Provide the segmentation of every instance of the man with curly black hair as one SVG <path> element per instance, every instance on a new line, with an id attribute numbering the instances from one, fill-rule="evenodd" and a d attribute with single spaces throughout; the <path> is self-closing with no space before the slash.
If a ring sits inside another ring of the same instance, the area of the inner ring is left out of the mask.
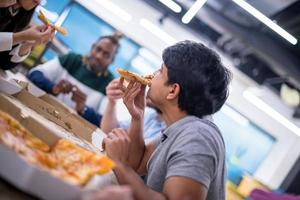
<path id="1" fill-rule="evenodd" d="M 136 199 L 193 199 L 224 200 L 226 175 L 225 160 L 225 147 L 222 134 L 214 123 L 204 118 L 204 116 L 211 115 L 220 110 L 228 96 L 228 86 L 232 75 L 222 64 L 218 55 L 213 51 L 202 44 L 185 40 L 165 49 L 163 53 L 163 63 L 161 67 L 155 74 L 147 95 L 153 103 L 161 112 L 167 128 L 162 131 L 162 136 L 152 143 L 145 145 L 143 138 L 143 119 L 145 104 L 145 86 L 133 81 L 124 90 L 123 100 L 132 118 L 128 133 L 122 129 L 114 129 L 105 140 L 105 146 L 108 156 L 114 160 L 117 164 L 114 170 L 120 184 L 130 185 Z M 137 174 L 141 175 L 148 174 L 146 186 Z"/>

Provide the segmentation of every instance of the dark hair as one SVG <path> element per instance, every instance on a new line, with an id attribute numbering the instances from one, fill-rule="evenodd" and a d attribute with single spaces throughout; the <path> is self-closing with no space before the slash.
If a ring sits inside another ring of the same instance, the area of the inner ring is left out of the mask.
<path id="1" fill-rule="evenodd" d="M 185 111 L 190 115 L 194 115 L 201 118 L 201 117 L 215 113 L 220 109 L 225 102 L 228 96 L 228 86 L 231 79 L 231 72 L 223 66 L 218 55 L 212 50 L 203 45 L 203 44 L 190 41 L 183 41 L 167 48 L 163 52 L 163 61 L 168 70 L 168 80 L 166 84 L 178 83 L 180 86 L 178 105 L 181 110 Z"/>
<path id="2" fill-rule="evenodd" d="M 7 7 L 5 8 L 0 8 L 0 31 L 3 32 L 18 32 L 24 30 L 29 24 L 34 13 L 35 7 L 32 9 L 28 11 L 21 7 L 16 15 L 14 16 L 11 15 L 8 8 Z"/>
<path id="3" fill-rule="evenodd" d="M 117 46 L 117 48 L 115 52 L 116 55 L 117 53 L 117 52 L 120 46 L 120 42 L 119 42 L 122 37 L 123 34 L 120 32 L 116 31 L 113 35 L 109 35 L 103 36 L 100 37 L 97 42 L 98 42 L 103 39 L 109 39 L 113 44 Z"/>

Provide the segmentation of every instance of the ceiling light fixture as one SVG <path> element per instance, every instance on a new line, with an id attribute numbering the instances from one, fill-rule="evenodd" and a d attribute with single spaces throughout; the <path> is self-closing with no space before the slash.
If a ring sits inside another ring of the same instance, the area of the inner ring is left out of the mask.
<path id="1" fill-rule="evenodd" d="M 181 6 L 177 4 L 177 3 L 172 0 L 159 0 L 160 2 L 169 8 L 173 11 L 177 13 L 180 13 L 182 10 Z"/>
<path id="2" fill-rule="evenodd" d="M 192 6 L 186 13 L 182 18 L 182 22 L 185 24 L 188 24 L 197 13 L 200 9 L 206 2 L 208 0 L 197 0 Z"/>
<path id="3" fill-rule="evenodd" d="M 246 90 L 246 91 L 243 92 L 243 97 L 248 101 L 264 112 L 279 123 L 281 124 L 294 133 L 298 136 L 300 136 L 300 128 L 283 116 L 262 100 L 251 92 Z"/>
<path id="4" fill-rule="evenodd" d="M 275 23 L 270 19 L 263 14 L 255 8 L 243 0 L 231 0 L 235 3 L 252 15 L 263 23 L 277 33 L 282 37 L 291 43 L 291 44 L 296 45 L 297 43 L 297 39 L 289 33 Z"/>

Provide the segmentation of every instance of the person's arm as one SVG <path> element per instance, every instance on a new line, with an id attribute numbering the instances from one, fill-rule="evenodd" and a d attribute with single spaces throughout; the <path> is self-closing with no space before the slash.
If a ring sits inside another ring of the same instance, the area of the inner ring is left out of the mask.
<path id="1" fill-rule="evenodd" d="M 145 150 L 147 150 L 144 139 L 143 132 L 143 118 L 140 119 L 132 118 L 128 132 L 128 136 L 129 136 L 132 142 L 132 144 L 130 150 L 130 157 L 128 158 L 128 162 L 129 162 L 131 167 L 142 175 L 144 175 L 144 173 L 146 169 L 146 165 L 149 157 L 145 156 L 147 151 Z"/>
<path id="2" fill-rule="evenodd" d="M 114 170 L 114 172 L 118 180 L 119 184 L 124 185 L 129 185 L 131 188 L 133 192 L 135 199 L 152 200 L 152 199 L 161 200 L 165 200 L 169 198 L 162 193 L 158 193 L 146 186 L 144 182 L 141 178 L 132 168 L 127 165 L 120 162 L 117 162 L 117 164 Z"/>
<path id="3" fill-rule="evenodd" d="M 76 104 L 75 109 L 79 115 L 80 115 L 87 120 L 93 124 L 98 127 L 101 121 L 102 117 L 98 112 L 91 107 L 87 106 L 86 103 L 87 95 L 76 86 L 74 85 L 72 85 L 72 89 L 71 90 L 72 94 L 72 98 L 71 98 Z"/>
<path id="4" fill-rule="evenodd" d="M 13 33 L 12 38 L 12 43 L 13 45 L 18 44 L 25 41 L 34 41 L 36 45 L 37 44 L 43 44 L 48 42 L 53 39 L 54 35 L 54 29 L 48 26 L 42 25 L 38 25 L 40 26 L 35 26 L 29 27 L 29 28 L 19 32 L 15 33 Z"/>
<path id="5" fill-rule="evenodd" d="M 149 200 L 155 199 L 158 200 L 175 200 L 190 199 L 205 200 L 207 195 L 207 190 L 205 186 L 189 178 L 179 177 L 170 177 L 165 181 L 162 193 L 157 192 L 146 186 L 144 182 L 137 173 L 132 170 L 133 169 L 122 163 L 118 163 L 114 171 L 117 177 L 120 184 L 123 185 L 129 185 L 131 188 L 136 199 Z"/>
<path id="6" fill-rule="evenodd" d="M 112 129 L 117 128 L 119 124 L 116 114 L 116 100 L 119 99 L 123 96 L 123 92 L 120 90 L 119 85 L 119 78 L 118 78 L 111 81 L 106 88 L 106 95 L 108 99 L 108 103 L 103 114 L 100 127 L 104 133 L 109 133 Z"/>
<path id="7" fill-rule="evenodd" d="M 15 4 L 16 2 L 16 0 L 1 0 L 0 3 L 0 8 L 6 8 Z"/>
<path id="8" fill-rule="evenodd" d="M 43 72 L 38 70 L 35 70 L 27 74 L 27 78 L 40 88 L 44 90 L 46 92 L 56 96 L 61 93 L 67 93 L 71 92 L 73 86 L 70 82 L 65 80 L 61 80 L 56 84 L 47 77 L 45 76 Z"/>
<path id="9" fill-rule="evenodd" d="M 124 88 L 123 83 L 124 79 L 122 78 L 119 83 L 119 87 L 124 91 L 123 101 L 129 112 L 131 116 L 131 121 L 130 126 L 128 131 L 128 135 L 132 143 L 130 150 L 130 156 L 128 159 L 129 164 L 133 169 L 138 170 L 141 166 L 146 149 L 144 140 L 143 131 L 143 127 L 144 113 L 146 104 L 145 93 L 145 85 L 142 85 L 138 82 L 132 81 L 128 84 L 127 88 Z"/>
<path id="10" fill-rule="evenodd" d="M 135 199 L 167 199 L 161 194 L 153 191 L 146 186 L 143 181 L 137 173 L 129 166 L 128 161 L 128 157 L 132 156 L 130 150 L 133 145 L 126 131 L 122 129 L 115 129 L 111 132 L 110 132 L 104 140 L 104 144 L 105 150 L 108 156 L 116 163 L 116 167 L 114 168 L 114 172 L 118 180 L 121 185 L 129 185 L 133 191 Z"/>
<path id="11" fill-rule="evenodd" d="M 41 26 L 34 26 L 27 29 L 23 31 L 17 33 L 13 33 L 13 44 L 19 44 L 18 46 L 13 49 L 10 53 L 11 56 L 12 54 L 11 62 L 18 63 L 22 62 L 23 61 L 27 58 L 30 53 L 32 48 L 37 44 L 44 44 L 48 42 L 53 39 L 54 35 L 54 31 L 51 27 L 47 27 L 43 25 Z"/>
<path id="12" fill-rule="evenodd" d="M 45 92 L 53 94 L 52 93 L 52 91 L 55 84 L 46 77 L 45 76 L 42 71 L 36 70 L 27 75 L 27 78 L 40 88 L 44 90 Z"/>
<path id="13" fill-rule="evenodd" d="M 29 71 L 29 74 L 34 73 L 32 72 L 38 71 L 42 72 L 47 79 L 54 83 L 58 83 L 62 78 L 66 72 L 58 57 L 55 58 L 37 66 L 33 68 Z M 68 54 L 64 55 L 62 56 L 68 56 Z"/>
<path id="14" fill-rule="evenodd" d="M 145 85 L 141 85 L 140 83 L 132 81 L 128 84 L 127 88 L 124 88 L 123 83 L 124 79 L 122 77 L 119 82 L 119 87 L 124 93 L 123 97 L 123 101 L 129 112 L 131 116 L 131 121 L 130 126 L 128 130 L 128 135 L 130 139 L 132 144 L 130 150 L 130 156 L 128 160 L 129 165 L 138 173 L 141 175 L 145 175 L 147 171 L 147 163 L 151 155 L 155 149 L 157 141 L 155 141 L 146 145 L 145 144 L 143 129 L 144 121 L 144 115 L 146 103 L 145 94 Z"/>
<path id="15" fill-rule="evenodd" d="M 116 102 L 109 99 L 104 112 L 102 118 L 100 127 L 103 132 L 107 134 L 108 133 L 113 129 L 118 127 L 118 121 L 116 115 Z"/>

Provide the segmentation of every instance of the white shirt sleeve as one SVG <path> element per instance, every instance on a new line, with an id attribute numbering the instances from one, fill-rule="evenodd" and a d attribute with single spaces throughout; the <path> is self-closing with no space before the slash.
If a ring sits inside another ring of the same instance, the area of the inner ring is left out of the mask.
<path id="1" fill-rule="evenodd" d="M 22 56 L 19 55 L 20 49 L 22 45 L 23 44 L 20 44 L 14 48 L 9 54 L 10 55 L 12 55 L 11 60 L 11 62 L 18 63 L 19 63 L 25 60 L 29 55 L 31 51 L 28 51 L 28 53 L 26 55 Z"/>
<path id="2" fill-rule="evenodd" d="M 8 51 L 12 49 L 13 39 L 13 33 L 11 32 L 0 32 L 0 51 Z"/>
<path id="3" fill-rule="evenodd" d="M 28 72 L 31 73 L 36 70 L 42 72 L 44 75 L 46 77 L 51 81 L 55 83 L 58 83 L 63 77 L 66 73 L 66 71 L 62 66 L 60 62 L 58 57 L 55 58 L 43 64 L 41 64 L 33 68 Z"/>
<path id="4" fill-rule="evenodd" d="M 0 51 L 6 51 L 13 50 L 8 54 L 11 55 L 12 55 L 11 60 L 11 62 L 17 63 L 21 62 L 27 58 L 30 53 L 30 51 L 25 55 L 24 56 L 20 56 L 19 53 L 20 49 L 22 45 L 23 44 L 20 44 L 16 47 L 13 49 L 12 50 L 13 42 L 13 33 L 11 32 L 0 32 Z"/>

